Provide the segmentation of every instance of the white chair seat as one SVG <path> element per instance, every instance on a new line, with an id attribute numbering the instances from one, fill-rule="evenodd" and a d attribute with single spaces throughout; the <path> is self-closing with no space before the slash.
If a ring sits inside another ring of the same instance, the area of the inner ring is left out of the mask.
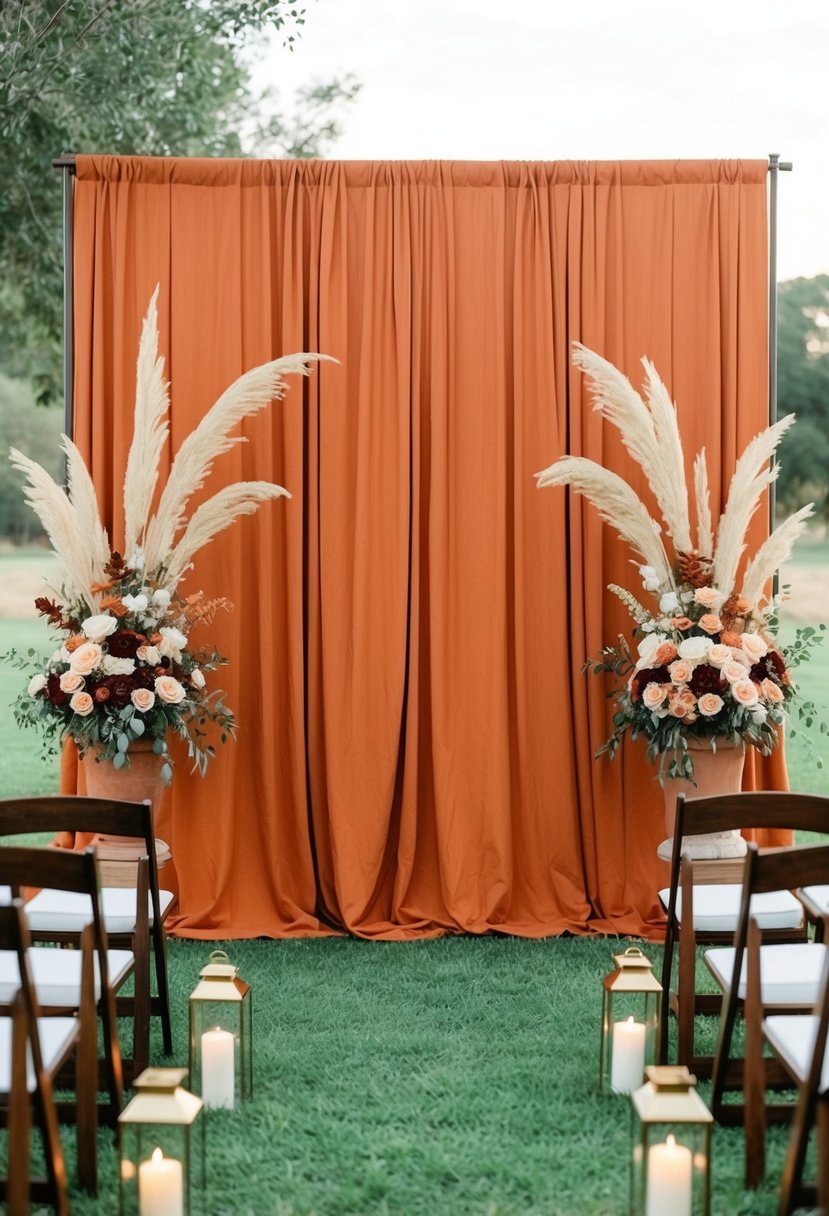
<path id="1" fill-rule="evenodd" d="M 74 1007 L 79 1005 L 82 955 L 79 950 L 63 949 L 49 947 L 33 947 L 29 952 L 30 965 L 38 1003 L 45 1007 Z M 0 951 L 0 1003 L 11 1003 L 19 987 L 19 973 L 16 955 L 11 951 Z M 134 963 L 133 952 L 121 950 L 107 950 L 110 985 L 116 991 L 132 970 Z M 94 961 L 95 1001 L 100 1000 L 100 982 L 97 956 Z"/>
<path id="2" fill-rule="evenodd" d="M 802 888 L 802 892 L 807 898 L 824 912 L 829 912 L 829 885 L 815 885 Z"/>
<path id="3" fill-rule="evenodd" d="M 760 946 L 761 1000 L 767 1006 L 812 1008 L 818 999 L 825 960 L 829 947 L 808 942 Z M 732 980 L 735 950 L 731 947 L 707 950 L 703 958 L 723 992 L 729 989 Z M 738 988 L 738 998 L 744 1001 L 746 986 L 746 960 L 744 956 Z"/>
<path id="4" fill-rule="evenodd" d="M 72 1017 L 38 1018 L 38 1028 L 43 1066 L 46 1072 L 53 1072 L 62 1061 L 76 1037 L 78 1028 L 77 1018 Z M 0 1020 L 0 1093 L 9 1093 L 11 1089 L 11 1063 L 12 1019 L 3 1016 Z M 27 1085 L 30 1092 L 35 1090 L 35 1076 L 29 1051 L 27 1066 Z"/>
<path id="5" fill-rule="evenodd" d="M 736 930 L 742 894 L 742 884 L 700 884 L 694 886 L 693 901 L 693 926 L 695 931 L 702 933 L 732 933 Z M 784 890 L 753 895 L 751 902 L 751 915 L 759 922 L 761 929 L 766 930 L 799 928 L 803 923 L 803 906 L 789 891 Z M 669 904 L 670 887 L 659 891 L 659 898 L 666 910 Z M 676 908 L 677 921 L 682 922 L 682 893 L 678 890 Z"/>
<path id="6" fill-rule="evenodd" d="M 763 1020 L 766 1036 L 776 1052 L 782 1058 L 793 1075 L 802 1083 L 806 1080 L 811 1066 L 819 1020 L 816 1015 L 773 1015 Z M 829 1090 L 829 1051 L 824 1056 L 820 1088 L 822 1093 Z"/>
<path id="7" fill-rule="evenodd" d="M 91 901 L 88 895 L 46 888 L 42 890 L 26 904 L 26 915 L 30 928 L 34 933 L 39 931 L 79 933 L 91 920 Z M 103 912 L 107 935 L 128 934 L 134 932 L 136 917 L 136 897 L 134 888 L 104 887 L 101 892 Z M 159 895 L 162 917 L 175 898 L 172 892 L 161 890 Z M 152 909 L 148 895 L 149 921 L 153 922 Z"/>

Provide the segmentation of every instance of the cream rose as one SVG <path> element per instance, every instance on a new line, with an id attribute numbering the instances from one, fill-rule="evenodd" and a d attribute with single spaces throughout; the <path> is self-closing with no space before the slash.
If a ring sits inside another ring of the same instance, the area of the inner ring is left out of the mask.
<path id="1" fill-rule="evenodd" d="M 672 683 L 675 685 L 687 684 L 691 677 L 693 669 L 691 663 L 684 659 L 679 659 L 669 665 L 668 669 Z"/>
<path id="2" fill-rule="evenodd" d="M 28 685 L 28 693 L 31 697 L 36 695 L 45 688 L 47 682 L 47 678 L 44 674 L 40 673 L 32 677 Z"/>
<path id="3" fill-rule="evenodd" d="M 757 704 L 759 700 L 759 696 L 757 687 L 752 680 L 744 680 L 738 683 L 734 683 L 731 687 L 731 693 L 734 699 L 741 705 L 747 707 L 753 706 Z"/>
<path id="4" fill-rule="evenodd" d="M 712 693 L 707 693 L 699 698 L 698 707 L 700 714 L 706 717 L 711 717 L 716 715 L 723 707 L 724 703 L 722 698 L 716 694 Z"/>
<path id="5" fill-rule="evenodd" d="M 101 668 L 106 675 L 124 675 L 131 674 L 135 669 L 136 665 L 134 660 L 130 658 L 119 658 L 114 656 L 106 655 L 102 658 L 101 664 Z"/>
<path id="6" fill-rule="evenodd" d="M 200 690 L 204 689 L 206 682 L 203 672 L 198 668 L 193 668 L 189 675 L 190 682 L 196 689 Z"/>
<path id="7" fill-rule="evenodd" d="M 742 664 L 732 659 L 722 667 L 721 674 L 732 686 L 746 681 L 746 667 Z"/>
<path id="8" fill-rule="evenodd" d="M 76 691 L 70 700 L 70 707 L 78 716 L 87 716 L 94 710 L 94 702 L 92 697 L 85 691 Z"/>
<path id="9" fill-rule="evenodd" d="M 763 698 L 771 704 L 781 704 L 784 700 L 784 694 L 779 686 L 772 680 L 767 678 L 762 681 L 760 688 Z"/>
<path id="10" fill-rule="evenodd" d="M 59 682 L 60 688 L 63 692 L 71 694 L 83 688 L 85 682 L 83 677 L 76 672 L 70 670 L 61 674 Z"/>
<path id="11" fill-rule="evenodd" d="M 697 621 L 698 626 L 708 634 L 718 633 L 722 627 L 722 623 L 720 617 L 711 613 L 706 613 Z"/>
<path id="12" fill-rule="evenodd" d="M 653 682 L 647 685 L 642 695 L 643 702 L 648 709 L 652 710 L 658 708 L 665 701 L 667 694 L 665 689 L 657 683 Z"/>
<path id="13" fill-rule="evenodd" d="M 107 614 L 102 614 L 87 618 L 81 625 L 81 629 L 90 642 L 99 643 L 118 629 L 119 623 L 116 618 Z"/>
<path id="14" fill-rule="evenodd" d="M 712 644 L 711 639 L 706 636 L 697 636 L 685 638 L 679 645 L 679 652 L 680 658 L 689 660 L 690 662 L 695 663 L 704 659 Z"/>
<path id="15" fill-rule="evenodd" d="M 752 663 L 757 662 L 768 653 L 768 645 L 764 639 L 757 633 L 744 633 L 741 637 L 741 647 L 744 652 L 750 659 Z"/>
<path id="16" fill-rule="evenodd" d="M 733 659 L 731 648 L 718 643 L 711 646 L 707 652 L 706 658 L 709 665 L 720 669 Z"/>
<path id="17" fill-rule="evenodd" d="M 94 642 L 89 641 L 76 648 L 71 654 L 69 659 L 70 665 L 70 670 L 80 675 L 89 675 L 99 664 L 103 654 L 101 646 Z"/>
<path id="18" fill-rule="evenodd" d="M 159 699 L 168 704 L 177 704 L 184 700 L 185 696 L 185 690 L 181 683 L 173 677 L 169 676 L 160 676 L 155 679 L 155 692 Z"/>
<path id="19" fill-rule="evenodd" d="M 156 697 L 154 692 L 148 689 L 140 688 L 134 689 L 131 693 L 131 701 L 134 707 L 140 712 L 146 712 L 152 708 L 155 703 Z"/>
<path id="20" fill-rule="evenodd" d="M 158 666 L 160 661 L 161 656 L 157 646 L 146 644 L 138 647 L 136 653 L 136 657 L 141 661 L 153 667 Z"/>
<path id="21" fill-rule="evenodd" d="M 711 587 L 696 588 L 693 594 L 693 601 L 710 611 L 714 612 L 718 611 L 724 600 L 722 593 Z"/>

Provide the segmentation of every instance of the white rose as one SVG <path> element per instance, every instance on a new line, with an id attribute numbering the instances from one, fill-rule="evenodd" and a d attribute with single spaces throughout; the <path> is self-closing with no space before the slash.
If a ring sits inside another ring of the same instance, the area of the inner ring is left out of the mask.
<path id="1" fill-rule="evenodd" d="M 101 668 L 106 675 L 122 675 L 131 674 L 135 669 L 136 664 L 134 660 L 130 658 L 122 658 L 105 655 L 101 662 Z"/>
<path id="2" fill-rule="evenodd" d="M 44 674 L 39 673 L 30 680 L 28 687 L 28 693 L 30 696 L 34 696 L 42 690 L 47 684 L 47 678 Z"/>
<path id="3" fill-rule="evenodd" d="M 192 685 L 196 688 L 200 690 L 204 688 L 206 683 L 205 677 L 202 671 L 198 668 L 194 668 L 190 673 L 189 678 Z"/>
<path id="4" fill-rule="evenodd" d="M 145 562 L 143 552 L 139 549 L 134 552 L 128 559 L 127 564 L 131 568 L 136 570 L 143 569 Z"/>
<path id="5" fill-rule="evenodd" d="M 145 663 L 149 666 L 154 667 L 159 665 L 161 656 L 157 646 L 146 644 L 138 647 L 137 653 L 137 658 Z"/>
<path id="6" fill-rule="evenodd" d="M 166 609 L 169 605 L 171 598 L 170 592 L 164 589 L 159 588 L 153 592 L 152 601 L 155 606 L 161 609 Z"/>
<path id="7" fill-rule="evenodd" d="M 122 596 L 122 602 L 127 609 L 134 613 L 142 613 L 148 608 L 148 598 L 145 594 L 141 593 L 135 596 L 129 595 Z"/>
<path id="8" fill-rule="evenodd" d="M 635 667 L 640 670 L 649 666 L 651 657 L 662 643 L 669 639 L 663 634 L 655 631 L 647 634 L 638 645 L 638 652 L 640 657 Z M 643 628 L 647 628 L 646 624 Z"/>
<path id="9" fill-rule="evenodd" d="M 81 625 L 82 631 L 91 642 L 99 643 L 118 629 L 119 623 L 117 619 L 107 614 L 88 617 Z"/>
<path id="10" fill-rule="evenodd" d="M 706 636 L 693 636 L 684 639 L 679 645 L 678 650 L 680 657 L 695 663 L 702 661 L 706 656 L 712 644 L 711 638 Z"/>
<path id="11" fill-rule="evenodd" d="M 679 601 L 675 592 L 669 591 L 662 595 L 659 602 L 660 612 L 668 614 L 673 613 L 677 611 L 679 607 Z"/>

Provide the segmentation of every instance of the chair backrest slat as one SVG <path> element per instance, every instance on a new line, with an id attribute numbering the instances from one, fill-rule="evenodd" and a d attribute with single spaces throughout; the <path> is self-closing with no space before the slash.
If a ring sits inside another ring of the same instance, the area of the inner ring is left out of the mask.
<path id="1" fill-rule="evenodd" d="M 747 828 L 776 829 L 787 829 L 829 834 L 829 797 L 809 794 L 778 791 L 752 791 L 701 798 L 689 798 L 682 794 L 677 797 L 677 835 L 685 836 Z"/>
<path id="2" fill-rule="evenodd" d="M 152 808 L 149 802 L 130 802 L 62 795 L 0 800 L 0 837 L 37 832 L 63 832 L 106 833 L 143 838 L 149 849 L 153 842 Z"/>

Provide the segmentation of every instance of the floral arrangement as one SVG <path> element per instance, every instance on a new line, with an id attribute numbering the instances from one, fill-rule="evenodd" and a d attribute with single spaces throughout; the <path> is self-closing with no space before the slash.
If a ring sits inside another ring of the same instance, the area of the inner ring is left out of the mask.
<path id="1" fill-rule="evenodd" d="M 643 359 L 647 386 L 644 399 L 612 364 L 577 343 L 573 360 L 591 380 L 595 408 L 619 429 L 625 447 L 644 472 L 662 515 L 662 527 L 624 479 L 587 458 L 565 456 L 537 476 L 538 486 L 569 485 L 586 496 L 635 552 L 644 591 L 656 601 L 650 609 L 628 590 L 612 583 L 609 587 L 626 606 L 634 622 L 635 654 L 626 638 L 603 649 L 600 660 L 586 662 L 584 671 L 614 674 L 624 682 L 610 693 L 616 704 L 611 735 L 599 751 L 614 757 L 626 732 L 646 739 L 649 759 L 658 762 L 658 777 L 693 779 L 693 739 L 754 747 L 767 755 L 776 744 L 797 690 L 792 672 L 821 638 L 813 627 L 799 629 L 791 646 L 781 647 L 774 636 L 778 599 L 767 592 L 770 581 L 814 511 L 810 503 L 778 526 L 738 576 L 748 526 L 763 493 L 779 473 L 772 456 L 795 416 L 785 417 L 753 439 L 738 460 L 715 534 L 712 525 L 705 449 L 695 458 L 696 538 L 693 544 L 683 450 L 674 405 L 650 361 Z M 799 713 L 810 726 L 816 710 L 811 702 L 800 701 Z"/>
<path id="2" fill-rule="evenodd" d="M 169 434 L 169 394 L 158 349 L 156 287 L 143 325 L 138 357 L 134 431 L 124 477 L 124 555 L 112 549 L 100 519 L 92 480 L 75 443 L 63 435 L 68 487 L 62 490 L 42 467 L 12 448 L 9 459 L 27 478 L 25 496 L 43 523 L 59 562 L 60 584 L 52 597 L 39 597 L 34 606 L 61 635 L 56 649 L 43 665 L 32 650 L 25 657 L 12 651 L 4 657 L 32 676 L 13 707 L 18 725 L 42 729 L 45 751 L 52 754 L 67 737 L 74 740 L 82 756 L 91 749 L 99 761 L 111 761 L 116 768 L 128 767 L 131 744 L 147 739 L 163 758 L 162 775 L 167 782 L 173 773 L 166 739 L 171 731 L 187 741 L 189 756 L 202 776 L 215 750 L 210 740 L 211 723 L 223 742 L 235 735 L 235 720 L 220 691 L 209 687 L 209 675 L 227 660 L 208 647 L 190 648 L 190 631 L 213 620 L 217 610 L 231 607 L 225 599 L 207 601 L 201 592 L 184 596 L 178 589 L 198 550 L 241 515 L 253 513 L 263 502 L 289 493 L 271 482 L 239 482 L 222 489 L 187 515 L 189 499 L 203 484 L 217 456 L 239 441 L 229 434 L 243 418 L 286 394 L 285 373 L 309 374 L 309 363 L 325 356 L 303 353 L 278 359 L 246 373 L 231 385 L 179 446 L 154 514 L 149 514 L 159 477 L 159 462 Z"/>

